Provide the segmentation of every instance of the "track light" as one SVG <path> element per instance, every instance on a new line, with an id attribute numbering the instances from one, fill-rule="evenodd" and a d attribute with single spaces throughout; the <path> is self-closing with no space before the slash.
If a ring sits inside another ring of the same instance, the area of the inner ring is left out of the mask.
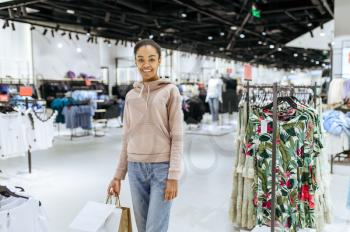
<path id="1" fill-rule="evenodd" d="M 30 31 L 31 30 L 35 30 L 35 26 L 31 25 Z"/>
<path id="2" fill-rule="evenodd" d="M 242 32 L 242 34 L 240 34 L 240 38 L 243 38 L 241 39 L 245 38 L 245 36 Z"/>
<path id="3" fill-rule="evenodd" d="M 51 33 L 51 34 L 54 39 L 54 30 L 52 28 Z"/>
<path id="4" fill-rule="evenodd" d="M 220 36 L 224 36 L 226 34 L 224 32 L 220 32 Z"/>
<path id="5" fill-rule="evenodd" d="M 279 46 L 277 50 L 280 52 L 282 51 L 282 48 L 280 47 Z"/>
<path id="6" fill-rule="evenodd" d="M 275 47 L 272 43 L 269 47 L 270 49 L 274 49 Z"/>
<path id="7" fill-rule="evenodd" d="M 45 28 L 42 34 L 45 36 L 48 30 Z"/>
<path id="8" fill-rule="evenodd" d="M 65 30 L 64 32 L 61 33 L 61 36 L 65 36 L 66 34 Z"/>
<path id="9" fill-rule="evenodd" d="M 14 13 L 12 8 L 10 8 L 8 9 L 9 17 L 10 18 L 14 18 Z"/>
<path id="10" fill-rule="evenodd" d="M 76 39 L 79 40 L 79 37 L 77 33 L 76 35 Z"/>
<path id="11" fill-rule="evenodd" d="M 15 31 L 15 26 L 14 22 L 11 22 L 12 30 Z"/>
<path id="12" fill-rule="evenodd" d="M 212 36 L 208 36 L 208 40 L 213 40 L 213 37 Z"/>
<path id="13" fill-rule="evenodd" d="M 55 28 L 56 33 L 60 28 L 60 25 L 57 24 Z"/>
<path id="14" fill-rule="evenodd" d="M 5 21 L 2 28 L 4 29 L 9 26 L 9 24 L 8 20 L 5 20 Z"/>
<path id="15" fill-rule="evenodd" d="M 154 37 L 155 36 L 151 34 L 150 36 L 149 34 L 149 39 L 153 39 Z"/>
<path id="16" fill-rule="evenodd" d="M 68 35 L 69 35 L 69 39 L 72 40 L 72 36 L 70 32 Z"/>
<path id="17" fill-rule="evenodd" d="M 27 13 L 26 8 L 23 4 L 21 7 L 22 16 L 27 16 Z"/>
<path id="18" fill-rule="evenodd" d="M 112 15 L 108 12 L 106 12 L 104 20 L 107 24 L 110 20 L 110 16 Z"/>
<path id="19" fill-rule="evenodd" d="M 97 37 L 93 38 L 95 39 L 95 44 L 99 43 L 98 42 L 98 38 Z"/>
<path id="20" fill-rule="evenodd" d="M 90 42 L 92 39 L 92 37 L 89 37 L 87 40 L 87 42 Z"/>
<path id="21" fill-rule="evenodd" d="M 310 33 L 311 38 L 314 38 L 313 32 L 311 30 Z"/>

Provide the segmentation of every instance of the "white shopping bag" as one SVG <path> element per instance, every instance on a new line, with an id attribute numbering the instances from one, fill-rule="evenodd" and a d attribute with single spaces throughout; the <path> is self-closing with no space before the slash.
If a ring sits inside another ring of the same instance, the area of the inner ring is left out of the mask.
<path id="1" fill-rule="evenodd" d="M 83 232 L 113 232 L 118 231 L 118 227 L 122 214 L 122 210 L 111 204 L 106 204 L 94 202 L 88 202 L 84 207 L 79 213 L 70 225 L 69 228 L 70 228 L 76 231 Z"/>

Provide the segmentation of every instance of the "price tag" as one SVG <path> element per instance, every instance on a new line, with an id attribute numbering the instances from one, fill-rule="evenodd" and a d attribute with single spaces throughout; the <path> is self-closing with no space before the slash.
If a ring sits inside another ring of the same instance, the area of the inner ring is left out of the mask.
<path id="1" fill-rule="evenodd" d="M 267 126 L 268 128 L 268 122 L 266 120 L 262 120 L 261 123 L 261 133 L 268 133 Z"/>

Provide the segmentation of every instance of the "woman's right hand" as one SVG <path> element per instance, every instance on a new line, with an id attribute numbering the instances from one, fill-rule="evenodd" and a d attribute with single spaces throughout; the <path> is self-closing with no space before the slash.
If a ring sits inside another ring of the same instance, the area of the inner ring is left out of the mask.
<path id="1" fill-rule="evenodd" d="M 107 189 L 108 195 L 116 195 L 114 196 L 118 195 L 119 196 L 121 188 L 121 180 L 119 179 L 114 178 L 110 183 L 108 187 L 108 191 Z"/>

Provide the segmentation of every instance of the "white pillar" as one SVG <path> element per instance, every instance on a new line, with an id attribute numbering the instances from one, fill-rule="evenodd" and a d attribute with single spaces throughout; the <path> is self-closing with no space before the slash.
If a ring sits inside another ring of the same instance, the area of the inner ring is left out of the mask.
<path id="1" fill-rule="evenodd" d="M 335 37 L 333 47 L 333 78 L 350 78 L 350 31 L 349 22 L 350 18 L 349 14 L 350 10 L 350 0 L 335 0 L 334 18 L 335 26 Z"/>

